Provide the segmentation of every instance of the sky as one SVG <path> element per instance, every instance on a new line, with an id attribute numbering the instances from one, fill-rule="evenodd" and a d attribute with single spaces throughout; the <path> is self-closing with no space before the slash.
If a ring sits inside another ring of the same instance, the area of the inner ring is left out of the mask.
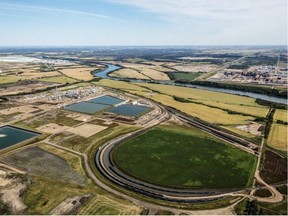
<path id="1" fill-rule="evenodd" d="M 0 0 L 0 46 L 114 46 L 159 45 L 163 46 L 176 45 L 287 45 L 287 0 Z"/>

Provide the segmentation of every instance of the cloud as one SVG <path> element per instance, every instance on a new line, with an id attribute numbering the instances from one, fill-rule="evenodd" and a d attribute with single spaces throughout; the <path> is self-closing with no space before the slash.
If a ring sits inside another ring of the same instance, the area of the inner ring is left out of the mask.
<path id="1" fill-rule="evenodd" d="M 0 3 L 0 6 L 5 7 L 11 9 L 20 10 L 26 10 L 39 11 L 46 12 L 59 13 L 72 14 L 77 15 L 94 17 L 98 18 L 114 20 L 120 20 L 118 19 L 113 17 L 100 14 L 86 12 L 74 10 L 60 9 L 56 8 L 44 7 L 32 6 L 30 5 L 14 4 Z"/>
<path id="2" fill-rule="evenodd" d="M 152 0 L 138 0 L 134 1 L 128 0 L 107 0 L 117 4 L 123 4 L 133 6 L 147 12 L 154 13 L 166 18 L 177 18 L 178 20 L 191 19 L 197 19 L 224 20 L 231 20 L 248 19 L 257 15 L 273 11 L 278 11 L 284 8 L 287 8 L 287 4 L 286 0 L 219 0 Z"/>

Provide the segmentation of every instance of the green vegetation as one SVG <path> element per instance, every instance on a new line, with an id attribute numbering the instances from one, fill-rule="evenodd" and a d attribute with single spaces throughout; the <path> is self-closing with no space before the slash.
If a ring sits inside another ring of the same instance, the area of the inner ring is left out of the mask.
<path id="1" fill-rule="evenodd" d="M 80 211 L 79 214 L 84 215 L 139 215 L 141 212 L 141 208 L 131 204 L 130 202 L 123 200 L 120 201 L 120 198 L 116 199 L 111 199 L 111 197 L 107 196 L 100 195 L 96 195 L 93 199 L 88 202 Z"/>
<path id="2" fill-rule="evenodd" d="M 279 150 L 288 152 L 287 151 L 288 142 L 287 139 L 287 129 L 288 129 L 287 125 L 275 123 L 273 123 L 271 129 L 271 130 L 268 137 L 267 144 L 272 147 Z"/>
<path id="3" fill-rule="evenodd" d="M 80 195 L 84 195 L 90 192 L 88 190 L 80 186 L 72 184 L 68 182 L 63 182 L 55 180 L 48 179 L 40 176 L 33 176 L 32 178 L 33 184 L 29 185 L 27 190 L 24 196 L 24 202 L 28 207 L 27 214 L 49 214 L 49 212 L 67 198 L 73 196 Z"/>
<path id="4" fill-rule="evenodd" d="M 134 84 L 129 82 L 117 81 L 102 79 L 98 84 L 123 90 L 133 94 L 139 95 L 153 100 L 166 106 L 172 107 L 184 113 L 212 124 L 215 124 L 227 129 L 240 135 L 255 141 L 258 142 L 258 137 L 252 134 L 248 134 L 239 130 L 235 130 L 235 126 L 240 125 L 245 125 L 250 124 L 250 121 L 258 120 L 262 123 L 265 119 L 269 109 L 269 107 L 260 105 L 254 101 L 256 99 L 234 95 L 191 88 L 175 86 L 145 83 Z"/>
<path id="5" fill-rule="evenodd" d="M 113 157 L 120 168 L 127 173 L 145 181 L 164 186 L 203 189 L 214 189 L 237 188 L 245 187 L 250 185 L 256 162 L 256 157 L 234 147 L 230 145 L 225 144 L 221 141 L 195 128 L 190 128 L 183 126 L 161 126 L 153 129 L 144 134 L 129 141 L 119 146 L 113 153 Z"/>
<path id="6" fill-rule="evenodd" d="M 28 206 L 27 213 L 30 214 L 49 214 L 49 212 L 63 201 L 69 197 L 86 195 L 89 194 L 93 197 L 88 202 L 82 203 L 83 205 L 80 210 L 80 214 L 88 215 L 89 214 L 97 215 L 104 214 L 140 214 L 141 209 L 127 201 L 123 200 L 108 193 L 102 190 L 93 183 L 92 180 L 84 176 L 85 172 L 82 167 L 82 163 L 81 158 L 58 148 L 42 143 L 38 144 L 38 146 L 45 151 L 42 161 L 46 161 L 48 167 L 52 165 L 53 169 L 48 169 L 44 165 L 44 168 L 39 162 L 38 170 L 46 170 L 50 176 L 56 176 L 52 178 L 47 178 L 47 174 L 40 175 L 36 173 L 35 175 L 29 175 L 32 180 L 32 184 L 28 184 L 28 188 L 24 195 L 24 203 Z M 82 185 L 72 183 L 73 181 L 67 181 L 63 179 L 63 176 L 67 176 L 71 170 L 69 167 L 67 170 L 67 162 L 73 170 L 74 174 L 71 175 L 71 179 L 77 177 L 76 173 L 83 176 L 88 184 Z M 47 154 L 50 154 L 53 153 L 55 158 L 51 162 L 47 161 Z M 58 162 L 59 166 L 55 166 Z M 35 164 L 30 167 L 35 167 Z"/>
<path id="7" fill-rule="evenodd" d="M 4 84 L 16 82 L 20 80 L 21 78 L 18 77 L 14 75 L 6 75 L 4 76 L 0 76 L 0 84 Z"/>
<path id="8" fill-rule="evenodd" d="M 199 72 L 198 73 L 196 72 L 197 73 L 189 72 L 168 72 L 167 74 L 171 80 L 193 80 L 202 75 L 204 74 Z"/>
<path id="9" fill-rule="evenodd" d="M 243 91 L 247 91 L 257 93 L 271 95 L 286 98 L 288 94 L 287 93 L 287 89 L 281 89 L 275 88 L 273 89 L 269 87 L 265 86 L 257 86 L 249 84 L 244 84 L 230 83 L 220 82 L 200 81 L 193 81 L 189 82 L 187 81 L 183 81 L 179 80 L 174 82 L 183 83 L 187 83 L 191 84 L 200 85 L 204 86 L 221 88 L 237 90 Z"/>
<path id="10" fill-rule="evenodd" d="M 238 215 L 287 215 L 287 198 L 283 199 L 285 200 L 279 203 L 262 203 L 255 201 L 250 201 L 246 198 L 243 200 L 235 206 L 235 213 Z"/>
<path id="11" fill-rule="evenodd" d="M 21 127 L 29 128 L 34 129 L 47 124 L 52 123 L 68 126 L 74 126 L 82 122 L 66 116 L 69 113 L 61 110 L 56 110 L 58 111 L 51 111 L 44 114 L 40 116 L 36 117 L 34 116 L 28 119 L 22 120 L 24 121 L 17 122 L 17 125 Z"/>
<path id="12" fill-rule="evenodd" d="M 39 81 L 48 82 L 58 83 L 62 84 L 71 83 L 69 84 L 73 83 L 78 82 L 77 80 L 64 76 L 54 76 L 56 77 L 51 77 L 38 79 Z"/>

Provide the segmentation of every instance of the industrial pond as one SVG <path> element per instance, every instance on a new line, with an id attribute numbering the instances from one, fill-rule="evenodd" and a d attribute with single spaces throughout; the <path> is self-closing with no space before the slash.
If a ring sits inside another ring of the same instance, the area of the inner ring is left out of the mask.
<path id="1" fill-rule="evenodd" d="M 110 107 L 110 105 L 101 104 L 85 102 L 79 102 L 81 103 L 76 103 L 65 107 L 66 110 L 74 111 L 89 114 L 95 114 L 95 113 L 106 109 Z"/>
<path id="2" fill-rule="evenodd" d="M 11 146 L 24 141 L 28 140 L 32 138 L 40 135 L 40 133 L 35 132 L 19 128 L 11 126 L 4 126 L 0 127 L 0 150 Z"/>
<path id="3" fill-rule="evenodd" d="M 133 116 L 137 117 L 146 113 L 152 109 L 149 107 L 136 105 L 128 104 L 122 104 L 124 105 L 120 105 L 109 110 L 110 113 L 118 114 L 119 115 L 129 116 Z"/>
<path id="4" fill-rule="evenodd" d="M 125 100 L 119 99 L 119 98 L 108 95 L 104 95 L 106 96 L 103 96 L 96 98 L 93 99 L 88 101 L 89 102 L 101 104 L 111 105 L 115 105 L 123 102 Z"/>

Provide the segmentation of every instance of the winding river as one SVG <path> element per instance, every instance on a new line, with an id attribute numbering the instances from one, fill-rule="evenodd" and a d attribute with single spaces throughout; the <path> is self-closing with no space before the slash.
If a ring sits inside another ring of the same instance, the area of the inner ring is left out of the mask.
<path id="1" fill-rule="evenodd" d="M 209 87 L 197 85 L 187 84 L 177 84 L 172 81 L 155 81 L 155 83 L 162 84 L 167 84 L 177 86 L 182 86 L 186 87 L 195 88 L 212 91 L 216 92 L 220 92 L 237 95 L 246 96 L 253 98 L 260 99 L 272 102 L 284 104 L 287 104 L 287 100 L 283 98 L 276 97 L 263 94 L 254 93 L 250 92 L 235 90 L 226 89 L 222 88 Z M 109 73 L 111 73 L 114 71 L 121 69 L 121 66 L 110 64 L 104 64 L 108 67 L 103 70 L 98 72 L 94 72 L 94 76 L 106 79 L 117 80 L 129 80 L 130 82 L 145 83 L 151 83 L 151 81 L 142 80 L 118 78 L 109 76 Z"/>

